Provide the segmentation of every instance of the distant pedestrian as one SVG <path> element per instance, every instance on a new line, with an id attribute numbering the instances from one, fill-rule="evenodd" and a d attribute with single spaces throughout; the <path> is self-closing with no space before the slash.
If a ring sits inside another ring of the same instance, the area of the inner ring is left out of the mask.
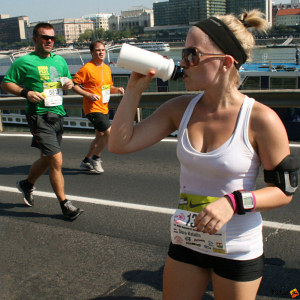
<path id="1" fill-rule="evenodd" d="M 299 62 L 300 50 L 298 46 L 296 49 L 296 65 L 299 65 Z"/>
<path id="2" fill-rule="evenodd" d="M 48 23 L 39 23 L 34 27 L 33 34 L 33 40 L 35 47 L 35 51 L 17 59 L 8 71 L 3 80 L 1 85 L 2 89 L 9 93 L 26 98 L 26 115 L 29 127 L 33 136 L 32 142 L 31 146 L 40 149 L 41 155 L 39 159 L 32 164 L 27 179 L 23 180 L 17 182 L 17 187 L 23 194 L 25 203 L 30 207 L 34 205 L 33 191 L 35 182 L 49 169 L 50 182 L 60 204 L 63 215 L 67 218 L 72 220 L 78 217 L 83 211 L 72 204 L 66 197 L 64 189 L 64 180 L 62 172 L 62 162 L 61 143 L 63 131 L 63 116 L 66 114 L 63 106 L 63 89 L 71 89 L 73 85 L 66 61 L 61 57 L 51 52 L 55 41 L 55 34 L 53 26 Z M 24 88 L 19 85 L 24 85 Z"/>
<path id="3" fill-rule="evenodd" d="M 83 170 L 94 172 L 99 174 L 104 172 L 102 165 L 101 155 L 108 142 L 108 138 L 110 133 L 110 127 L 108 103 L 109 103 L 111 93 L 115 94 L 116 93 L 124 94 L 124 87 L 115 87 L 113 84 L 110 67 L 104 63 L 106 52 L 105 45 L 99 41 L 95 41 L 90 44 L 90 51 L 92 59 L 81 68 L 75 75 L 73 79 L 75 92 L 83 96 L 83 109 L 86 116 L 94 126 L 95 130 L 95 138 L 90 145 L 88 152 L 81 163 L 80 168 Z"/>

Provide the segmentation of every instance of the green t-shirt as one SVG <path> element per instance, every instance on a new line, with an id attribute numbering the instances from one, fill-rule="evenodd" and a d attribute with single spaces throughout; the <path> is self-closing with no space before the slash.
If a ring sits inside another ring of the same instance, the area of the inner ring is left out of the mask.
<path id="1" fill-rule="evenodd" d="M 48 95 L 62 93 L 61 84 L 59 78 L 62 77 L 67 77 L 72 79 L 66 62 L 64 58 L 58 55 L 51 53 L 51 57 L 41 57 L 32 52 L 15 60 L 2 81 L 6 82 L 10 82 L 18 84 L 23 84 L 26 89 L 42 93 L 43 92 Z M 49 106 L 45 106 L 45 100 L 38 103 L 33 103 L 27 100 L 26 101 L 26 113 L 31 114 L 44 114 L 48 111 L 58 114 L 62 116 L 66 114 L 62 104 L 56 105 L 57 102 L 53 102 Z"/>

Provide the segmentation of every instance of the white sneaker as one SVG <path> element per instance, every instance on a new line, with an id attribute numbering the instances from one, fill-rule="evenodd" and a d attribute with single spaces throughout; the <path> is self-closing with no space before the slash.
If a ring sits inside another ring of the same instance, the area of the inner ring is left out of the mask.
<path id="1" fill-rule="evenodd" d="M 91 159 L 91 163 L 93 167 L 93 170 L 97 173 L 103 173 L 104 171 L 104 170 L 101 163 L 102 163 L 102 161 L 100 158 L 95 160 L 93 159 Z"/>
<path id="2" fill-rule="evenodd" d="M 85 162 L 82 161 L 80 167 L 81 170 L 89 171 L 93 171 L 94 169 L 93 165 L 92 164 L 92 160 L 90 159 L 89 161 L 85 163 Z"/>

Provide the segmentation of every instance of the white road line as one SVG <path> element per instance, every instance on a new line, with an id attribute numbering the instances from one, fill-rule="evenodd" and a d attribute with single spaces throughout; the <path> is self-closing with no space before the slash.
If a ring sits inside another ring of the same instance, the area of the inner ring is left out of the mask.
<path id="1" fill-rule="evenodd" d="M 14 133 L 10 134 L 4 133 L 0 133 L 0 138 L 1 136 L 10 137 L 32 137 L 32 135 L 28 133 L 21 134 L 19 133 Z M 63 138 L 66 139 L 84 139 L 93 140 L 94 138 L 94 136 L 84 136 L 68 135 L 64 135 Z M 161 141 L 164 142 L 177 142 L 177 138 L 173 137 L 175 138 L 165 138 Z M 289 144 L 291 148 L 300 148 L 300 144 L 291 143 Z"/>
<path id="2" fill-rule="evenodd" d="M 72 195 L 66 195 L 67 199 L 74 201 L 90 203 L 95 204 L 122 208 L 138 210 L 146 211 L 150 212 L 167 214 L 172 215 L 175 211 L 175 209 L 153 206 L 137 204 L 110 200 L 92 198 L 88 197 L 84 197 Z M 276 222 L 268 221 L 263 221 L 263 226 L 265 227 L 278 229 L 292 231 L 300 232 L 300 225 L 296 225 Z M 52 198 L 56 199 L 56 195 L 53 193 L 38 191 L 34 191 L 34 195 L 43 197 Z M 0 191 L 8 192 L 19 193 L 17 188 L 8 187 L 4 186 L 0 186 Z"/>

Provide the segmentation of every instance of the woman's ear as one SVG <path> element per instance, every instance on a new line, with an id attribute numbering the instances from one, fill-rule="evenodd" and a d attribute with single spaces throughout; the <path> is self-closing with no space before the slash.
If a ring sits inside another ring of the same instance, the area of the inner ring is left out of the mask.
<path id="1" fill-rule="evenodd" d="M 233 65 L 234 68 L 235 59 L 230 55 L 225 55 L 224 59 L 223 66 L 225 69 L 226 70 L 230 69 Z"/>

